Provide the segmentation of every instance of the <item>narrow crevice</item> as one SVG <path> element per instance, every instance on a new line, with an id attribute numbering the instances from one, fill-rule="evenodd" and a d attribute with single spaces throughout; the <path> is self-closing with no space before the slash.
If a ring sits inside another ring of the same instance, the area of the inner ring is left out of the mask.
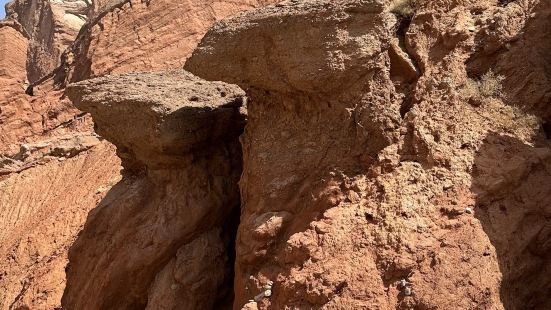
<path id="1" fill-rule="evenodd" d="M 227 244 L 226 251 L 228 260 L 226 264 L 226 275 L 224 283 L 222 284 L 216 297 L 216 301 L 214 305 L 214 309 L 228 310 L 232 309 L 235 296 L 234 291 L 235 266 L 236 256 L 236 245 L 237 233 L 240 222 L 240 218 L 241 210 L 240 206 L 235 206 L 228 218 L 222 228 L 222 229 L 225 234 Z"/>
<path id="2" fill-rule="evenodd" d="M 406 115 L 414 106 L 414 98 L 413 93 L 416 84 L 420 76 L 420 70 L 418 65 L 412 56 L 408 51 L 406 43 L 406 36 L 412 20 L 412 17 L 401 17 L 399 21 L 396 25 L 395 32 L 397 40 L 397 44 L 393 44 L 389 49 L 390 69 L 391 80 L 393 81 L 396 91 L 401 94 L 402 100 L 399 111 L 402 119 L 404 119 Z"/>
<path id="3" fill-rule="evenodd" d="M 414 105 L 413 95 L 412 97 L 411 93 L 408 93 L 403 100 L 400 107 L 400 115 L 403 120 L 413 107 Z"/>
<path id="4" fill-rule="evenodd" d="M 551 123 L 546 121 L 547 122 L 543 122 L 542 127 L 543 130 L 547 139 L 551 139 Z"/>

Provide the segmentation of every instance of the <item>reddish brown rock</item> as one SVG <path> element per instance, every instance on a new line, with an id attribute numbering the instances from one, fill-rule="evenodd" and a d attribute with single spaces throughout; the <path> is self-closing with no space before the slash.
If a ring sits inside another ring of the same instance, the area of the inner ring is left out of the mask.
<path id="1" fill-rule="evenodd" d="M 68 250 L 86 219 L 88 213 L 104 197 L 107 190 L 118 181 L 118 164 L 111 145 L 103 143 L 77 156 L 62 160 L 56 159 L 21 172 L 11 174 L 0 181 L 0 224 L 3 229 L 0 233 L 0 309 L 37 309 L 50 310 L 58 307 L 65 287 L 65 270 Z"/>
<path id="2" fill-rule="evenodd" d="M 22 31 L 21 25 L 13 21 L 0 21 L 0 42 L 4 42 L 0 46 L 0 86 L 2 90 L 0 93 L 0 109 L 4 108 L 8 101 L 18 94 L 22 93 L 25 88 L 26 74 L 26 65 L 27 55 L 28 39 Z M 2 115 L 7 112 L 2 111 Z"/>
<path id="3" fill-rule="evenodd" d="M 141 67 L 111 58 L 116 49 L 109 49 L 109 43 L 128 45 L 123 56 L 134 62 L 144 49 L 155 55 L 158 51 L 170 50 L 166 53 L 159 52 L 159 62 L 154 55 L 150 64 L 141 70 L 180 64 L 180 56 L 189 54 L 201 36 L 194 31 L 205 31 L 215 20 L 239 10 L 251 8 L 264 2 L 236 2 L 219 1 L 183 4 L 156 2 L 149 6 L 139 1 L 116 1 L 82 1 L 16 0 L 7 6 L 8 19 L 0 24 L 0 184 L 7 194 L 0 197 L 0 224 L 9 227 L 2 240 L 6 242 L 0 250 L 0 270 L 5 270 L 9 274 L 0 277 L 1 310 L 11 306 L 35 309 L 52 309 L 59 306 L 61 294 L 65 287 L 64 272 L 68 248 L 81 228 L 88 213 L 119 178 L 120 162 L 114 153 L 114 147 L 93 133 L 91 118 L 74 107 L 64 95 L 63 83 L 58 83 L 60 76 L 65 76 L 65 67 L 57 68 L 62 53 L 68 45 L 73 45 L 64 56 L 64 65 L 87 66 L 72 60 L 88 58 L 88 51 L 77 50 L 79 46 L 94 46 L 99 41 L 102 51 L 91 54 L 90 60 L 99 64 L 109 63 L 110 70 L 133 70 Z M 20 246 L 25 239 L 25 248 L 40 248 L 41 260 L 35 260 L 31 254 L 21 252 L 14 261 L 10 257 Z M 149 42 L 136 49 L 136 42 L 125 40 L 133 37 L 135 26 Z M 113 25 L 114 18 L 125 13 L 124 22 L 100 32 L 100 25 Z M 180 22 L 176 24 L 174 19 L 190 15 L 196 23 Z M 82 35 L 72 43 L 86 19 L 90 19 Z M 45 188 L 52 178 L 62 178 L 49 188 Z M 61 214 L 47 219 L 35 214 Z M 66 224 L 51 229 L 54 221 Z M 180 47 L 189 45 L 188 50 L 180 54 Z M 159 27 L 153 29 L 148 28 L 149 23 Z M 157 282 L 156 286 L 162 289 L 162 282 Z M 27 79 L 34 83 L 28 88 Z M 13 218 L 20 211 L 21 218 Z M 64 212 L 57 212 L 61 206 Z"/>
<path id="4" fill-rule="evenodd" d="M 177 2 L 165 0 L 154 1 L 128 0 L 123 1 L 101 2 L 96 3 L 97 17 L 85 26 L 72 51 L 66 57 L 67 80 L 73 82 L 89 78 L 110 74 L 141 71 L 151 71 L 180 68 L 204 34 L 213 23 L 227 16 L 235 14 L 241 11 L 276 2 L 278 0 L 242 0 L 234 1 L 218 0 Z"/>
<path id="5" fill-rule="evenodd" d="M 65 309 L 221 309 L 231 305 L 232 260 L 229 250 L 233 237 L 234 215 L 239 209 L 239 195 L 237 183 L 241 172 L 241 153 L 238 140 L 244 126 L 244 117 L 242 113 L 243 93 L 238 87 L 219 82 L 207 82 L 181 70 L 167 73 L 135 74 L 98 78 L 70 85 L 67 92 L 78 107 L 91 113 L 96 121 L 98 131 L 116 145 L 126 171 L 123 180 L 112 189 L 98 207 L 91 212 L 84 229 L 69 253 L 68 281 L 62 304 Z"/>
<path id="6" fill-rule="evenodd" d="M 76 37 L 82 25 L 86 22 L 86 18 L 90 9 L 88 1 L 82 0 L 69 1 L 65 0 L 56 1 L 50 0 L 15 0 L 6 6 L 7 19 L 19 22 L 30 40 L 29 42 L 27 64 L 27 78 L 30 83 L 35 83 L 52 72 L 60 63 L 60 56 Z"/>
<path id="7" fill-rule="evenodd" d="M 278 5 L 246 13 L 217 24 L 207 34 L 184 68 L 204 78 L 235 83 L 247 90 L 249 119 L 243 138 L 244 172 L 241 180 L 242 212 L 236 247 L 235 308 L 284 309 L 517 309 L 523 304 L 535 309 L 546 309 L 551 301 L 544 292 L 549 289 L 548 211 L 549 145 L 542 129 L 542 120 L 504 101 L 499 88 L 521 78 L 514 75 L 468 75 L 466 61 L 484 47 L 481 38 L 492 39 L 491 24 L 504 12 L 525 8 L 525 24 L 545 25 L 545 1 L 522 1 L 498 6 L 495 2 L 447 1 L 418 3 L 412 7 L 411 22 L 403 10 L 382 1 L 286 1 Z M 524 67 L 523 77 L 533 72 L 547 72 L 546 66 L 531 68 L 509 61 L 510 66 Z M 472 106 L 472 97 L 482 98 L 480 104 Z M 505 250 L 514 244 L 518 251 Z M 536 58 L 548 65 L 547 58 Z M 517 22 L 519 29 L 529 30 Z"/>

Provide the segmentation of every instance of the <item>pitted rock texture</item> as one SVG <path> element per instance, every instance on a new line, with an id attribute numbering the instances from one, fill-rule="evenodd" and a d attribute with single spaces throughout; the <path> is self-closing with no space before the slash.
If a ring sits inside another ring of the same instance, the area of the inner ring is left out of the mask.
<path id="1" fill-rule="evenodd" d="M 276 2 L 276 0 L 232 0 L 180 1 L 158 0 L 154 1 L 134 0 L 121 0 L 117 1 L 101 1 L 96 4 L 97 14 L 84 28 L 72 50 L 66 57 L 65 75 L 63 79 L 72 82 L 105 75 L 141 71 L 153 71 L 180 68 L 210 26 L 218 20 L 245 10 Z"/>
<path id="2" fill-rule="evenodd" d="M 116 145 L 125 168 L 124 179 L 112 189 L 98 207 L 91 212 L 84 229 L 70 250 L 67 288 L 62 301 L 63 309 L 224 309 L 231 306 L 232 259 L 230 249 L 239 211 L 239 192 L 237 183 L 241 172 L 241 152 L 238 139 L 244 127 L 243 91 L 236 86 L 218 82 L 207 82 L 181 70 L 165 73 L 131 74 L 98 78 L 69 85 L 68 95 L 79 108 L 90 112 L 96 121 L 97 130 Z"/>
<path id="3" fill-rule="evenodd" d="M 544 112 L 548 107 L 546 84 L 536 77 L 549 77 L 547 54 L 535 51 L 545 51 L 547 33 L 548 15 L 549 0 L 515 1 L 507 4 L 494 1 L 413 1 L 412 16 L 403 16 L 390 1 L 341 1 L 290 1 L 238 15 L 211 28 L 184 67 L 202 78 L 239 84 L 248 94 L 248 122 L 243 136 L 244 170 L 241 180 L 242 210 L 236 249 L 235 309 L 467 309 L 547 309 L 551 304 L 548 291 L 551 284 L 549 240 L 549 189 L 551 145 L 544 132 L 545 122 L 529 110 Z M 477 71 L 479 58 L 504 59 L 496 65 Z M 537 93 L 508 87 L 520 79 L 537 88 Z M 512 59 L 513 55 L 533 55 L 537 68 Z M 485 81 L 483 75 L 491 68 L 496 70 L 496 81 Z M 491 92 L 481 87 L 489 83 L 497 86 Z M 508 28 L 495 28 L 502 21 Z"/>
<path id="4" fill-rule="evenodd" d="M 127 169 L 141 169 L 146 166 L 152 169 L 171 168 L 185 164 L 185 158 L 191 151 L 204 149 L 227 136 L 237 136 L 241 130 L 240 126 L 233 127 L 228 124 L 238 122 L 240 117 L 233 112 L 243 105 L 243 95 L 238 87 L 222 83 L 210 83 L 194 78 L 191 74 L 175 71 L 171 72 L 147 74 L 146 73 L 109 76 L 72 84 L 66 92 L 76 106 L 92 114 L 95 120 L 98 133 L 112 141 L 118 148 L 118 153 Z M 125 115 L 125 120 L 121 122 L 121 115 Z M 128 130 L 131 126 L 136 126 L 134 130 Z"/>

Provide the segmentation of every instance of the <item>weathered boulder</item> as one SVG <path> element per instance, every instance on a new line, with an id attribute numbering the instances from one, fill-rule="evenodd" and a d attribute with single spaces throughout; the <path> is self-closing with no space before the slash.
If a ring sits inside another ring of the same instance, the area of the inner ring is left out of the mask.
<path id="1" fill-rule="evenodd" d="M 242 212 L 236 248 L 235 308 L 286 309 L 505 309 L 522 304 L 544 309 L 551 301 L 544 292 L 549 286 L 548 217 L 548 192 L 550 143 L 545 137 L 541 120 L 523 110 L 507 105 L 500 88 L 519 78 L 510 71 L 472 75 L 466 64 L 492 34 L 493 21 L 505 11 L 524 8 L 523 19 L 544 25 L 546 13 L 530 14 L 549 1 L 528 1 L 499 5 L 494 1 L 309 1 L 290 1 L 248 12 L 218 23 L 206 35 L 184 68 L 208 80 L 220 80 L 240 85 L 248 95 L 248 123 L 243 136 L 244 170 L 240 183 L 242 198 Z M 515 244 L 520 249 L 532 248 L 536 256 L 506 251 L 506 244 Z M 525 182 L 533 185 L 511 192 L 511 186 Z M 525 72 L 547 72 L 545 68 L 524 68 Z M 495 154 L 506 154 L 507 162 L 500 163 Z M 514 218 L 505 217 L 510 208 L 516 211 Z M 497 182 L 484 185 L 488 174 Z M 514 263 L 520 264 L 522 271 L 512 271 Z M 499 211 L 505 214 L 501 220 L 494 222 Z M 530 213 L 542 220 L 528 221 Z M 522 237 L 516 237 L 513 231 L 523 231 Z"/>
<path id="2" fill-rule="evenodd" d="M 239 192 L 237 183 L 241 172 L 241 152 L 238 140 L 244 125 L 243 103 L 245 94 L 238 87 L 220 82 L 208 82 L 182 71 L 164 73 L 132 74 L 102 77 L 69 85 L 68 94 L 78 107 L 91 113 L 96 122 L 97 130 L 116 145 L 126 171 L 123 180 L 112 189 L 98 207 L 91 212 L 85 227 L 69 253 L 68 281 L 62 304 L 65 309 L 220 309 L 231 304 L 232 258 L 228 251 L 231 244 L 239 210 Z"/>

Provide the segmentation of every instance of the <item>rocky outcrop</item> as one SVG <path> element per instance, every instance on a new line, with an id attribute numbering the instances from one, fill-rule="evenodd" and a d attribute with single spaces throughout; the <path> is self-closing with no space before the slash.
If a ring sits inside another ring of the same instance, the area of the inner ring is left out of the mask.
<path id="1" fill-rule="evenodd" d="M 548 190 L 550 145 L 539 118 L 510 103 L 522 104 L 527 91 L 513 92 L 511 97 L 503 97 L 504 87 L 526 77 L 548 76 L 548 56 L 539 56 L 540 67 L 532 68 L 506 57 L 509 71 L 497 66 L 476 71 L 479 57 L 493 57 L 514 45 L 512 37 L 521 41 L 511 51 L 535 54 L 525 42 L 544 47 L 547 43 L 529 39 L 545 36 L 529 29 L 547 24 L 548 1 L 518 1 L 498 5 L 493 1 L 394 2 L 341 0 L 337 1 L 286 1 L 220 22 L 208 32 L 184 68 L 204 78 L 239 84 L 248 93 L 248 121 L 243 138 L 244 171 L 241 179 L 242 211 L 236 247 L 235 309 L 289 309 L 493 309 L 548 308 L 551 301 L 545 292 L 549 287 L 549 211 Z M 510 23 L 516 32 L 505 30 L 501 37 L 512 36 L 509 40 L 495 39 L 496 22 Z M 530 107 L 547 106 L 546 96 L 532 95 Z M 490 40 L 499 46 L 488 52 Z M 535 86 L 541 95 L 548 86 Z"/>
<path id="2" fill-rule="evenodd" d="M 60 56 L 64 51 L 74 40 L 83 24 L 85 23 L 90 7 L 89 1 L 83 0 L 63 0 L 59 1 L 43 0 L 15 0 L 6 6 L 7 19 L 20 23 L 25 32 L 30 40 L 28 49 L 27 68 L 27 78 L 30 83 L 38 82 L 42 78 L 50 74 L 60 63 Z"/>
<path id="3" fill-rule="evenodd" d="M 60 306 L 60 299 L 65 286 L 64 272 L 67 262 L 67 251 L 81 229 L 87 215 L 119 179 L 120 162 L 112 145 L 95 134 L 91 117 L 75 108 L 64 94 L 66 72 L 76 69 L 78 74 L 88 66 L 108 63 L 109 70 L 95 71 L 99 76 L 113 71 L 148 70 L 181 66 L 180 56 L 189 54 L 207 28 L 216 20 L 240 10 L 263 4 L 263 1 L 193 1 L 180 4 L 155 1 L 86 1 L 14 0 L 7 7 L 8 18 L 0 23 L 0 189 L 0 227 L 7 227 L 0 239 L 0 309 L 53 309 Z M 133 55 L 143 56 L 144 49 L 152 60 L 143 64 Z M 177 266 L 186 256 L 181 253 L 172 265 Z M 121 57 L 118 44 L 128 45 Z M 212 240 L 214 233 L 205 233 L 204 240 Z M 146 43 L 133 40 L 136 35 L 146 39 Z M 93 47 L 94 53 L 81 47 Z M 164 298 L 162 294 L 156 293 L 154 298 Z M 161 289 L 162 282 L 157 281 L 155 285 Z M 182 45 L 189 49 L 180 53 Z"/>
<path id="4" fill-rule="evenodd" d="M 63 91 L 55 90 L 51 80 L 46 80 L 28 92 L 28 78 L 32 81 L 41 78 L 59 64 L 59 55 L 76 35 L 79 26 L 67 23 L 62 12 L 78 2 L 14 1 L 8 5 L 8 18 L 0 23 L 0 225 L 3 229 L 0 233 L 0 309 L 53 309 L 59 306 L 64 288 L 68 249 L 81 229 L 87 214 L 104 196 L 106 191 L 119 179 L 119 160 L 114 154 L 113 147 L 93 134 L 91 119 L 75 108 L 63 96 Z"/>
<path id="5" fill-rule="evenodd" d="M 65 309 L 223 309 L 232 304 L 231 277 L 233 258 L 230 254 L 239 206 L 239 193 L 237 184 L 241 171 L 241 154 L 238 138 L 244 126 L 243 93 L 238 87 L 219 82 L 207 82 L 183 71 L 165 73 L 131 74 L 93 79 L 68 86 L 68 94 L 78 107 L 91 113 L 96 122 L 98 132 L 114 143 L 125 168 L 124 178 L 90 214 L 85 227 L 69 253 L 70 266 L 67 273 L 68 281 L 62 304 Z"/>
<path id="6" fill-rule="evenodd" d="M 278 0 L 242 0 L 234 1 L 218 0 L 177 2 L 166 0 L 149 1 L 135 0 L 122 0 L 120 1 L 99 1 L 95 3 L 96 16 L 83 29 L 72 50 L 65 57 L 65 73 L 59 79 L 72 82 L 105 75 L 141 71 L 152 71 L 178 68 L 182 66 L 206 31 L 216 21 L 239 12 L 272 3 Z"/>

